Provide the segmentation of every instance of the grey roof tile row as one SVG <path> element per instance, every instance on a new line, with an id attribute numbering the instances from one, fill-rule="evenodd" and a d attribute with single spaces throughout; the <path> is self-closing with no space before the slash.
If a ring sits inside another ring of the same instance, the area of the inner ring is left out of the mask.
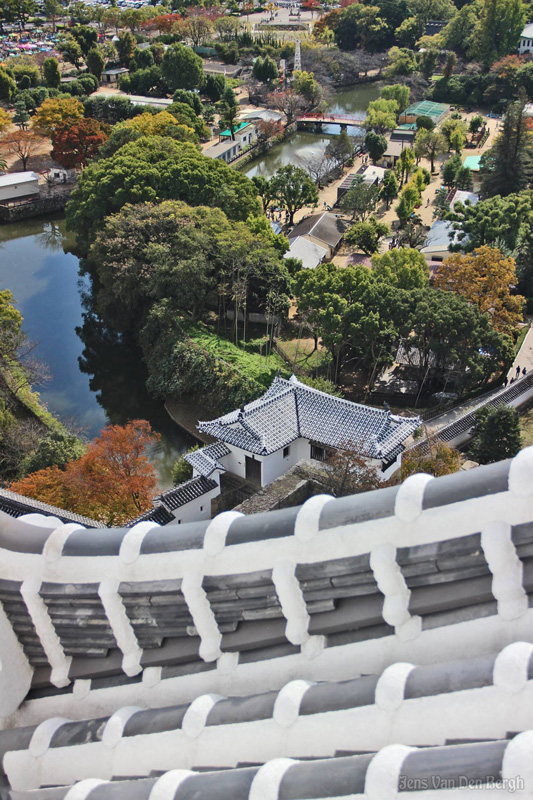
<path id="1" fill-rule="evenodd" d="M 464 787 L 465 783 L 486 786 L 489 791 L 502 774 L 506 750 L 513 745 L 513 740 L 503 740 L 424 748 L 415 748 L 405 753 L 397 779 L 397 790 L 410 795 L 410 786 L 436 786 L 444 791 L 446 787 Z M 166 773 L 159 777 L 130 780 L 107 781 L 87 787 L 83 796 L 88 800 L 147 800 L 162 793 L 164 785 L 168 787 L 164 796 L 177 800 L 247 800 L 260 796 L 253 784 L 262 778 L 261 770 L 276 768 L 268 762 L 264 767 L 258 766 L 203 772 L 195 772 L 179 777 Z M 303 800 L 360 796 L 368 796 L 368 784 L 372 782 L 374 792 L 378 789 L 370 769 L 373 760 L 378 754 L 373 753 L 289 762 L 277 765 L 279 777 L 274 786 L 267 780 L 263 785 L 268 786 L 268 797 L 278 800 Z M 70 787 L 39 789 L 31 792 L 16 792 L 16 800 L 64 800 Z"/>
<path id="2" fill-rule="evenodd" d="M 507 490 L 511 460 L 507 460 L 472 470 L 438 478 L 428 483 L 423 492 L 423 508 L 427 510 Z M 324 530 L 345 525 L 386 518 L 395 514 L 395 503 L 398 487 L 390 487 L 330 501 L 320 512 L 318 528 Z M 293 535 L 300 507 L 292 507 L 236 518 L 230 522 L 226 539 L 226 546 L 289 536 Z M 155 527 L 146 533 L 141 546 L 140 554 L 152 554 L 202 548 L 206 531 L 211 520 L 181 524 L 170 524 L 160 528 Z M 118 555 L 128 528 L 75 532 L 70 535 L 62 553 L 68 556 L 85 556 Z M 0 523 L 0 547 L 8 550 L 30 553 L 42 553 L 51 530 L 27 524 L 21 536 L 22 527 L 15 529 Z M 17 526 L 24 526 L 24 521 L 18 521 Z"/>

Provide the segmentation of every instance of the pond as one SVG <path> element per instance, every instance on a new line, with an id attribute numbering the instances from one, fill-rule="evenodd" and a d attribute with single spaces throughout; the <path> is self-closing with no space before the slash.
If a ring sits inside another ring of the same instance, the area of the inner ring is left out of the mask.
<path id="1" fill-rule="evenodd" d="M 85 438 L 94 438 L 108 422 L 122 424 L 132 418 L 147 419 L 162 438 L 150 456 L 158 471 L 160 488 L 167 488 L 171 485 L 170 474 L 172 465 L 181 452 L 190 446 L 191 440 L 168 416 L 162 403 L 149 396 L 145 388 L 145 371 L 137 347 L 104 329 L 87 306 L 88 280 L 79 277 L 77 257 L 63 250 L 67 243 L 64 219 L 40 219 L 0 226 L 0 288 L 9 288 L 24 319 L 23 327 L 29 338 L 37 344 L 35 355 L 50 369 L 51 379 L 39 389 L 43 403 L 65 423 L 81 430 Z"/>
<path id="2" fill-rule="evenodd" d="M 250 178 L 259 175 L 269 178 L 281 167 L 291 163 L 297 166 L 304 166 L 305 162 L 322 154 L 330 141 L 339 133 L 339 125 L 324 125 L 321 133 L 316 133 L 309 131 L 298 131 L 286 141 L 268 151 L 264 156 L 243 168 L 243 172 Z M 334 113 L 365 114 L 369 102 L 379 97 L 379 86 L 375 83 L 367 83 L 358 85 L 334 94 L 329 103 L 329 109 Z M 362 133 L 361 128 L 348 128 L 348 134 Z"/>

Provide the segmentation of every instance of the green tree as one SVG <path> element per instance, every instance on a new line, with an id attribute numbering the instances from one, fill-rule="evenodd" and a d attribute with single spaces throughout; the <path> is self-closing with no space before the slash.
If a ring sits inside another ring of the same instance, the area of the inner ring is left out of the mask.
<path id="1" fill-rule="evenodd" d="M 390 78 L 397 76 L 407 76 L 417 72 L 418 66 L 415 53 L 411 50 L 407 48 L 392 47 L 388 52 L 389 62 L 385 71 L 385 77 Z"/>
<path id="2" fill-rule="evenodd" d="M 415 16 L 410 16 L 403 20 L 400 26 L 395 30 L 395 38 L 397 43 L 400 48 L 413 48 L 423 32 L 423 27 Z"/>
<path id="3" fill-rule="evenodd" d="M 382 98 L 370 102 L 367 109 L 367 115 L 363 125 L 368 130 L 373 130 L 381 134 L 396 127 L 396 122 L 398 110 L 398 102 L 395 100 L 388 100 Z"/>
<path id="4" fill-rule="evenodd" d="M 364 141 L 365 147 L 374 163 L 380 160 L 383 156 L 387 149 L 388 143 L 386 137 L 371 130 L 367 132 Z"/>
<path id="5" fill-rule="evenodd" d="M 161 66 L 163 77 L 173 91 L 180 88 L 187 89 L 196 89 L 202 86 L 204 76 L 203 71 L 203 63 L 201 58 L 195 54 L 191 48 L 179 43 L 174 43 L 169 47 L 164 56 Z"/>
<path id="6" fill-rule="evenodd" d="M 443 164 L 441 172 L 442 172 L 442 179 L 445 185 L 449 187 L 454 187 L 458 170 L 461 169 L 462 165 L 460 154 L 456 154 L 451 157 Z"/>
<path id="7" fill-rule="evenodd" d="M 372 258 L 372 265 L 375 275 L 381 280 L 399 289 L 409 290 L 414 289 L 422 289 L 428 286 L 429 280 L 429 269 L 425 258 L 418 250 L 410 248 L 396 248 L 381 254 L 375 254 Z"/>
<path id="8" fill-rule="evenodd" d="M 264 83 L 268 83 L 278 78 L 278 70 L 275 61 L 267 55 L 264 59 L 259 55 L 254 62 L 252 72 L 253 77 Z"/>
<path id="9" fill-rule="evenodd" d="M 448 200 L 448 190 L 442 186 L 438 191 L 436 195 L 434 203 L 433 218 L 436 219 L 443 219 L 450 210 L 450 204 Z"/>
<path id="10" fill-rule="evenodd" d="M 19 126 L 20 130 L 26 130 L 30 119 L 30 116 L 23 101 L 16 101 L 14 105 L 13 123 Z"/>
<path id="11" fill-rule="evenodd" d="M 480 115 L 475 115 L 470 119 L 469 126 L 469 131 L 471 134 L 475 134 L 479 131 L 483 124 L 483 117 Z"/>
<path id="12" fill-rule="evenodd" d="M 338 17 L 334 31 L 335 41 L 341 50 L 351 50 L 361 47 L 371 52 L 384 48 L 387 35 L 387 25 L 380 15 L 380 10 L 379 6 L 354 4 L 343 9 Z"/>
<path id="13" fill-rule="evenodd" d="M 372 255 L 378 251 L 381 240 L 390 234 L 390 229 L 387 224 L 378 220 L 374 216 L 370 216 L 366 221 L 360 221 L 355 223 L 347 232 L 345 236 L 345 243 L 368 255 Z"/>
<path id="14" fill-rule="evenodd" d="M 457 152 L 464 147 L 464 143 L 466 142 L 466 135 L 467 131 L 465 123 L 461 120 L 450 117 L 443 122 L 440 126 L 440 131 L 446 140 L 449 150 L 455 150 Z M 458 150 L 456 146 L 458 143 L 460 146 Z"/>
<path id="15" fill-rule="evenodd" d="M 217 75 L 207 74 L 201 91 L 204 96 L 213 103 L 219 102 L 224 92 L 225 86 L 225 80 L 223 75 Z"/>
<path id="16" fill-rule="evenodd" d="M 21 473 L 25 475 L 55 465 L 61 469 L 65 468 L 67 463 L 78 459 L 85 453 L 86 447 L 79 438 L 66 432 L 58 432 L 54 431 L 41 439 L 35 451 L 26 457 L 21 464 Z"/>
<path id="17" fill-rule="evenodd" d="M 0 68 L 0 99 L 5 100 L 9 102 L 17 90 L 16 82 L 15 81 L 10 74 L 7 73 L 4 69 Z"/>
<path id="18" fill-rule="evenodd" d="M 451 76 L 455 68 L 457 62 L 457 58 L 456 54 L 452 51 L 447 53 L 443 69 L 443 76 L 447 81 Z"/>
<path id="19" fill-rule="evenodd" d="M 532 218 L 533 200 L 531 191 L 527 191 L 516 194 L 511 194 L 505 197 L 497 196 L 480 201 L 476 205 L 456 203 L 448 217 L 453 223 L 453 227 L 456 232 L 456 243 L 450 246 L 452 250 L 463 250 L 468 252 L 484 245 L 497 245 L 508 251 L 513 251 L 517 245 L 523 224 L 527 226 Z"/>
<path id="20" fill-rule="evenodd" d="M 235 140 L 235 131 L 236 123 L 240 113 L 240 108 L 234 92 L 229 86 L 224 91 L 222 98 L 218 105 L 218 108 L 220 116 L 220 124 L 227 127 L 230 131 L 232 140 Z"/>
<path id="21" fill-rule="evenodd" d="M 456 12 L 454 4 L 449 0 L 409 0 L 409 8 L 412 14 L 414 15 L 421 25 L 425 27 L 426 23 L 431 20 L 444 20 L 452 18 Z"/>
<path id="22" fill-rule="evenodd" d="M 148 136 L 126 144 L 111 156 L 91 162 L 83 171 L 67 205 L 67 223 L 76 233 L 79 250 L 85 255 L 91 242 L 106 216 L 119 211 L 126 203 L 155 202 L 170 198 L 183 200 L 191 205 L 220 206 L 230 219 L 245 220 L 251 215 L 260 213 L 261 209 L 256 187 L 248 178 L 221 161 L 208 158 L 199 152 L 193 144 L 175 141 L 167 137 Z"/>
<path id="23" fill-rule="evenodd" d="M 419 189 L 415 185 L 407 184 L 404 188 L 400 195 L 399 203 L 394 207 L 399 220 L 403 224 L 413 215 L 416 208 L 420 203 L 421 197 Z"/>
<path id="24" fill-rule="evenodd" d="M 410 90 L 408 86 L 401 84 L 391 84 L 382 88 L 380 92 L 380 97 L 386 100 L 396 100 L 398 107 L 398 112 L 400 113 L 408 107 L 410 99 Z"/>
<path id="25" fill-rule="evenodd" d="M 415 122 L 417 130 L 425 129 L 426 130 L 431 131 L 435 128 L 435 124 L 432 118 L 428 116 L 424 115 L 418 115 Z"/>
<path id="26" fill-rule="evenodd" d="M 406 181 L 415 164 L 415 154 L 412 148 L 406 147 L 401 152 L 396 165 L 396 170 L 400 178 L 400 187 Z"/>
<path id="27" fill-rule="evenodd" d="M 313 72 L 301 71 L 296 70 L 293 74 L 292 89 L 303 101 L 302 105 L 304 110 L 309 112 L 318 108 L 323 100 L 323 93 L 320 85 L 316 79 Z"/>
<path id="28" fill-rule="evenodd" d="M 102 72 L 105 65 L 105 60 L 101 52 L 96 48 L 91 48 L 87 54 L 86 61 L 88 70 L 100 81 Z"/>
<path id="29" fill-rule="evenodd" d="M 127 68 L 129 68 L 133 60 L 136 47 L 136 40 L 132 33 L 128 31 L 121 31 L 118 36 L 118 38 L 115 42 L 118 58 L 121 65 Z"/>
<path id="30" fill-rule="evenodd" d="M 482 156 L 480 173 L 483 193 L 489 196 L 498 195 L 504 195 L 519 191 L 527 187 L 533 179 L 533 137 L 527 126 L 524 112 L 526 100 L 525 96 L 521 96 L 519 100 L 508 105 L 503 124 L 503 128 L 492 147 Z"/>
<path id="31" fill-rule="evenodd" d="M 398 195 L 399 185 L 395 172 L 392 170 L 387 170 L 384 175 L 380 191 L 380 197 L 386 201 L 386 208 L 388 209 L 391 201 L 395 199 Z"/>
<path id="32" fill-rule="evenodd" d="M 352 218 L 362 221 L 374 210 L 379 196 L 379 187 L 375 185 L 368 185 L 359 174 L 357 174 L 350 187 L 341 200 L 341 208 L 344 213 L 351 214 Z"/>
<path id="33" fill-rule="evenodd" d="M 522 444 L 519 419 L 517 411 L 509 406 L 502 404 L 495 408 L 485 406 L 475 412 L 475 421 L 473 433 L 473 439 L 469 449 L 470 456 L 482 464 L 489 464 L 515 456 L 521 448 Z"/>
<path id="34" fill-rule="evenodd" d="M 83 59 L 83 54 L 80 45 L 73 36 L 69 35 L 61 38 L 56 47 L 66 61 L 72 64 L 76 69 L 80 69 Z"/>
<path id="35" fill-rule="evenodd" d="M 467 167 L 461 166 L 458 170 L 455 177 L 455 185 L 457 189 L 469 191 L 473 190 L 473 175 L 471 170 Z"/>
<path id="36" fill-rule="evenodd" d="M 499 58 L 515 52 L 526 20 L 526 9 L 521 0 L 481 0 L 479 17 L 474 36 L 474 56 L 487 67 Z"/>
<path id="37" fill-rule="evenodd" d="M 77 25 L 70 30 L 71 34 L 78 43 L 82 51 L 84 57 L 86 58 L 91 49 L 95 48 L 97 41 L 97 31 L 93 28 L 83 25 Z"/>
<path id="38" fill-rule="evenodd" d="M 317 188 L 306 171 L 293 165 L 287 165 L 280 168 L 271 179 L 272 191 L 276 196 L 280 205 L 289 212 L 289 225 L 293 225 L 294 214 L 305 206 L 316 206 L 318 202 L 318 192 Z"/>
<path id="39" fill-rule="evenodd" d="M 59 68 L 59 63 L 56 58 L 50 57 L 44 60 L 43 67 L 44 78 L 47 86 L 54 88 L 59 88 L 61 81 L 61 74 Z"/>
<path id="40" fill-rule="evenodd" d="M 43 11 L 46 17 L 52 24 L 52 32 L 55 33 L 56 31 L 56 25 L 58 18 L 64 15 L 65 11 L 61 3 L 57 0 L 44 0 L 43 7 Z"/>
<path id="41" fill-rule="evenodd" d="M 430 170 L 432 174 L 435 168 L 435 159 L 440 154 L 446 152 L 447 148 L 445 139 L 441 133 L 433 130 L 429 130 L 422 128 L 417 133 L 415 141 L 415 155 L 419 158 L 423 157 L 430 161 Z"/>
<path id="42" fill-rule="evenodd" d="M 435 49 L 427 48 L 420 53 L 418 61 L 419 61 L 419 67 L 422 74 L 427 80 L 432 76 L 436 67 L 438 60 L 438 53 Z"/>

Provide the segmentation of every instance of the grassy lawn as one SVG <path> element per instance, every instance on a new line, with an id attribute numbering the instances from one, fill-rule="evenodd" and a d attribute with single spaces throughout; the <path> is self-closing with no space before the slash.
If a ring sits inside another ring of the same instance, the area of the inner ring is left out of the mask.
<path id="1" fill-rule="evenodd" d="M 285 353 L 287 357 L 301 369 L 305 371 L 310 371 L 320 366 L 323 362 L 326 356 L 326 352 L 323 348 L 319 348 L 313 352 L 314 348 L 314 342 L 312 338 L 306 339 L 293 339 L 281 341 L 277 341 L 278 347 Z"/>
<path id="2" fill-rule="evenodd" d="M 533 445 L 533 408 L 529 408 L 520 418 L 520 424 L 523 438 L 522 445 L 524 447 Z"/>
<path id="3" fill-rule="evenodd" d="M 515 345 L 515 356 L 519 351 L 521 346 L 529 330 L 529 325 L 524 325 L 520 332 Z"/>
<path id="4" fill-rule="evenodd" d="M 198 345 L 214 354 L 222 360 L 230 364 L 250 378 L 268 387 L 279 370 L 283 377 L 289 377 L 290 373 L 288 367 L 281 357 L 275 352 L 267 353 L 267 340 L 263 337 L 253 339 L 238 346 L 223 336 L 219 336 L 203 326 L 198 326 L 194 329 L 189 331 L 189 335 Z"/>

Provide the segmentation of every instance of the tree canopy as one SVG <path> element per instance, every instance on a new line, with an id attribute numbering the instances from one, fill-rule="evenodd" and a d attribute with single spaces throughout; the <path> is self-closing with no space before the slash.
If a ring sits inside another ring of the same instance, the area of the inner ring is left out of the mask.
<path id="1" fill-rule="evenodd" d="M 503 333 L 512 334 L 523 317 L 524 298 L 512 293 L 517 280 L 514 258 L 505 258 L 498 248 L 484 245 L 467 254 L 454 254 L 444 261 L 437 271 L 435 278 L 435 286 L 461 295 L 488 314 L 495 328 Z"/>
<path id="2" fill-rule="evenodd" d="M 162 73 L 165 80 L 172 90 L 181 89 L 195 89 L 201 87 L 203 80 L 203 64 L 202 60 L 191 48 L 179 43 L 173 43 L 165 53 L 161 66 Z"/>
<path id="3" fill-rule="evenodd" d="M 120 210 L 128 203 L 155 202 L 170 198 L 183 200 L 191 205 L 219 206 L 231 219 L 244 220 L 251 214 L 259 213 L 261 209 L 256 187 L 250 180 L 221 161 L 205 157 L 192 144 L 176 142 L 168 138 L 148 136 L 126 144 L 110 157 L 94 161 L 83 171 L 67 205 L 67 224 L 76 232 L 78 245 L 83 254 L 87 253 L 89 245 L 100 228 L 105 217 Z"/>
<path id="4" fill-rule="evenodd" d="M 281 206 L 289 212 L 289 224 L 292 224 L 296 211 L 306 206 L 315 206 L 318 202 L 318 191 L 314 183 L 306 171 L 293 165 L 287 165 L 280 168 L 271 179 L 271 189 Z"/>
<path id="5" fill-rule="evenodd" d="M 78 459 L 67 463 L 64 470 L 55 465 L 32 473 L 11 485 L 10 490 L 73 512 L 83 514 L 111 526 L 125 523 L 151 507 L 151 499 L 157 487 L 155 472 L 146 455 L 147 451 L 160 437 L 151 430 L 149 423 L 143 420 L 134 420 L 123 426 L 111 425 L 104 429 L 98 438 L 89 444 L 85 453 Z"/>
<path id="6" fill-rule="evenodd" d="M 481 464 L 488 464 L 516 456 L 522 445 L 519 418 L 516 409 L 503 404 L 494 408 L 487 405 L 479 409 L 475 414 L 475 423 L 473 433 L 473 439 L 469 449 L 470 455 Z"/>

